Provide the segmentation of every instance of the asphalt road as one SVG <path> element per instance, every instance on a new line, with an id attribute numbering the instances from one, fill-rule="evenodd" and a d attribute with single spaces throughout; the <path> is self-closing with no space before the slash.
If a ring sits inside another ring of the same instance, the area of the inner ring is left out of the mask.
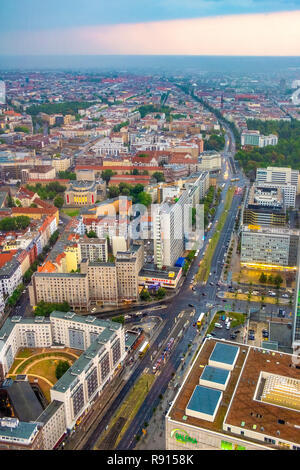
<path id="1" fill-rule="evenodd" d="M 158 335 L 152 343 L 145 357 L 141 359 L 137 359 L 138 363 L 135 367 L 128 381 L 115 400 L 86 443 L 83 449 L 92 449 L 119 406 L 133 385 L 145 369 L 153 370 L 154 358 L 151 362 L 151 357 L 155 351 L 163 350 L 170 338 L 173 337 L 177 339 L 166 364 L 165 364 L 134 419 L 118 446 L 118 449 L 129 449 L 135 446 L 134 436 L 139 432 L 144 422 L 150 419 L 153 408 L 158 401 L 160 395 L 167 387 L 172 375 L 177 369 L 181 361 L 181 357 L 197 334 L 197 329 L 194 325 L 201 312 L 205 312 L 209 310 L 206 304 L 209 303 L 214 306 L 223 304 L 216 296 L 217 288 L 216 284 L 220 277 L 222 269 L 222 262 L 225 250 L 225 242 L 230 238 L 239 206 L 241 202 L 242 195 L 235 195 L 214 254 L 212 262 L 212 273 L 207 284 L 203 286 L 197 286 L 194 294 L 191 288 L 191 280 L 198 270 L 198 265 L 203 255 L 205 248 L 215 231 L 216 223 L 214 222 L 206 238 L 197 258 L 192 265 L 182 286 L 180 293 L 171 301 L 160 315 L 163 320 Z M 226 177 L 220 183 L 225 185 L 221 197 L 221 202 L 216 211 L 215 220 L 218 220 L 223 211 L 226 193 L 230 185 L 231 171 L 228 161 L 229 150 L 232 140 L 228 138 L 226 142 L 226 153 L 223 163 L 222 175 Z M 184 329 L 184 333 L 178 340 L 178 333 Z M 195 305 L 194 309 L 188 306 L 189 303 Z M 213 286 L 209 286 L 209 282 L 213 282 Z"/>

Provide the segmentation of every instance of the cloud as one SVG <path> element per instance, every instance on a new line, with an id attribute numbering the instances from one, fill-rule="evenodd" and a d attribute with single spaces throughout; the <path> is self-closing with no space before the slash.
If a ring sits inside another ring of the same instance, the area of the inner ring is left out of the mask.
<path id="1" fill-rule="evenodd" d="M 7 48 L 1 53 L 12 54 L 142 54 L 199 55 L 247 55 L 300 56 L 300 10 L 291 12 L 220 16 L 200 18 L 112 25 L 105 25 L 35 32 L 13 33 L 5 33 L 1 35 L 0 41 Z"/>

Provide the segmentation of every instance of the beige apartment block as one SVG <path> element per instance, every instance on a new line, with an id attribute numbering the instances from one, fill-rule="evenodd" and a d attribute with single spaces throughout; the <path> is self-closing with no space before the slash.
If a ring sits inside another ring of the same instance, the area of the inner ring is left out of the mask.
<path id="1" fill-rule="evenodd" d="M 35 273 L 32 278 L 32 284 L 29 289 L 30 301 L 32 306 L 36 305 L 41 301 L 53 303 L 59 303 L 68 302 L 72 307 L 81 310 L 85 310 L 89 308 L 90 303 L 88 282 L 88 278 L 87 274 L 71 273 Z"/>

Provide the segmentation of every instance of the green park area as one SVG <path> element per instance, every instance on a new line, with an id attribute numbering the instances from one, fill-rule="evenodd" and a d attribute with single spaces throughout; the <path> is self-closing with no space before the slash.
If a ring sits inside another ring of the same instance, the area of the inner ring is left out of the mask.
<path id="1" fill-rule="evenodd" d="M 155 375 L 151 374 L 142 374 L 138 381 L 132 388 L 116 412 L 111 421 L 108 429 L 104 432 L 99 441 L 95 444 L 95 449 L 112 449 L 116 447 L 124 435 L 145 399 L 155 379 Z"/>
<path id="2" fill-rule="evenodd" d="M 50 402 L 50 390 L 57 381 L 56 372 L 57 367 L 60 361 L 67 361 L 71 366 L 78 356 L 78 354 L 74 352 L 64 351 L 49 351 L 41 352 L 41 350 L 35 349 L 25 349 L 21 349 L 17 354 L 8 374 L 8 376 L 13 378 L 18 374 L 25 374 L 29 376 L 29 380 L 36 378 L 38 379 L 38 383 L 46 399 Z"/>
<path id="3" fill-rule="evenodd" d="M 215 315 L 211 323 L 210 324 L 206 334 L 211 334 L 215 327 L 215 323 L 219 323 L 220 321 L 220 316 L 224 315 L 227 317 L 232 318 L 231 324 L 231 328 L 235 328 L 239 326 L 244 324 L 246 318 L 246 314 L 234 312 L 226 312 L 222 310 L 219 310 Z"/>
<path id="4" fill-rule="evenodd" d="M 203 258 L 200 263 L 200 267 L 196 276 L 196 281 L 203 283 L 207 282 L 211 268 L 211 264 L 215 249 L 218 243 L 220 236 L 222 230 L 226 220 L 227 216 L 227 212 L 231 206 L 232 201 L 235 189 L 234 187 L 230 187 L 227 192 L 225 201 L 224 210 L 218 222 L 215 233 L 212 237 L 210 242 L 207 247 Z"/>
<path id="5" fill-rule="evenodd" d="M 80 209 L 61 209 L 62 212 L 71 217 L 74 217 L 79 215 L 80 213 Z"/>

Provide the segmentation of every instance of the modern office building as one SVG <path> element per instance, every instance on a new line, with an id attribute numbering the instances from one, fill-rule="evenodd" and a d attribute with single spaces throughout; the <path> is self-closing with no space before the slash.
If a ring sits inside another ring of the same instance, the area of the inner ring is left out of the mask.
<path id="1" fill-rule="evenodd" d="M 286 184 L 290 184 L 295 186 L 298 188 L 297 193 L 299 192 L 299 170 L 294 170 L 290 168 L 286 167 L 270 167 L 264 168 L 257 168 L 256 175 L 256 181 L 259 183 Z"/>
<path id="2" fill-rule="evenodd" d="M 214 450 L 300 450 L 300 383 L 298 370 L 295 363 L 295 356 L 262 348 L 212 339 L 206 339 L 195 359 L 181 386 L 165 419 L 166 439 L 166 449 L 179 451 Z"/>
<path id="3" fill-rule="evenodd" d="M 283 192 L 280 188 L 274 187 L 269 187 L 261 186 L 257 183 L 252 185 L 248 193 L 243 213 L 243 223 L 246 224 L 259 225 L 282 226 L 286 225 L 286 208 L 285 208 Z"/>
<path id="4" fill-rule="evenodd" d="M 257 147 L 262 148 L 269 145 L 273 145 L 273 146 L 278 144 L 278 139 L 277 135 L 273 135 L 271 134 L 268 136 L 260 135 L 260 131 L 254 130 L 248 130 L 241 133 L 241 145 L 244 146 L 253 146 Z"/>
<path id="5" fill-rule="evenodd" d="M 294 314 L 293 337 L 293 347 L 295 352 L 298 356 L 299 366 L 300 364 L 300 268 L 299 270 L 300 264 L 300 243 L 299 241 L 298 250 L 298 269 L 296 281 L 295 294 L 295 310 Z"/>
<path id="6" fill-rule="evenodd" d="M 180 257 L 185 249 L 197 249 L 202 239 L 201 234 L 201 230 L 193 230 L 192 223 L 192 208 L 199 204 L 209 186 L 209 172 L 207 171 L 193 175 L 186 181 L 179 196 L 165 199 L 161 204 L 155 205 L 152 209 L 152 235 L 154 242 L 154 262 L 160 270 L 164 266 L 173 266 L 178 258 Z M 198 206 L 198 214 L 200 209 Z"/>
<path id="7" fill-rule="evenodd" d="M 265 188 L 266 190 L 274 188 L 276 190 L 281 190 L 283 194 L 284 202 L 286 208 L 295 208 L 297 191 L 297 186 L 292 184 L 288 184 L 263 183 L 257 182 L 256 185 L 263 189 Z"/>
<path id="8" fill-rule="evenodd" d="M 241 265 L 266 267 L 273 266 L 279 269 L 289 268 L 297 270 L 297 260 L 299 240 L 299 230 L 292 230 L 285 228 L 280 228 L 261 226 L 243 225 L 241 235 Z"/>

